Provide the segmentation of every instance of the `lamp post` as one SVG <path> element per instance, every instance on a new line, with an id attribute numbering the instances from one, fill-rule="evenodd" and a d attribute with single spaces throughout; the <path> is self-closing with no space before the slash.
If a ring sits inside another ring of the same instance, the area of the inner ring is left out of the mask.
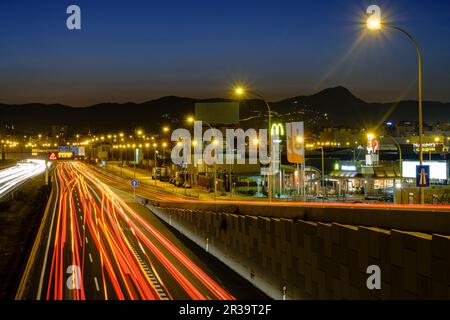
<path id="1" fill-rule="evenodd" d="M 300 164 L 301 163 L 297 162 L 297 176 L 298 180 L 297 187 L 297 194 L 300 195 L 300 182 L 299 184 L 300 178 Z M 302 136 L 298 136 L 294 138 L 297 144 L 301 144 L 304 143 L 304 139 Z M 303 187 L 303 192 L 305 192 L 304 187 L 305 182 L 304 181 L 304 176 L 305 178 L 304 171 L 305 169 L 303 165 L 302 183 Z M 304 197 L 305 199 L 305 195 L 304 193 Z"/>
<path id="2" fill-rule="evenodd" d="M 163 151 L 163 167 L 165 167 L 165 152 L 166 154 L 165 150 L 167 146 L 167 143 L 163 142 L 165 143 L 162 143 Z"/>
<path id="3" fill-rule="evenodd" d="M 402 201 L 402 186 L 403 180 L 402 163 L 403 163 L 402 150 L 400 145 L 396 139 L 394 137 L 390 136 L 385 136 L 388 138 L 392 140 L 395 144 L 398 150 L 399 156 L 399 164 L 400 182 L 400 191 L 401 203 Z"/>
<path id="4" fill-rule="evenodd" d="M 320 146 L 321 152 L 321 183 L 322 193 L 323 191 L 325 182 L 324 180 L 325 174 L 324 169 L 325 171 L 324 164 L 324 150 L 323 146 Z M 324 195 L 325 194 L 321 195 L 324 196 Z"/>
<path id="5" fill-rule="evenodd" d="M 410 33 L 403 29 L 399 27 L 388 24 L 383 23 L 381 19 L 379 14 L 374 13 L 369 17 L 367 21 L 367 25 L 368 29 L 373 30 L 379 30 L 383 28 L 388 28 L 393 29 L 399 31 L 405 35 L 413 44 L 416 50 L 418 59 L 418 96 L 419 138 L 419 157 L 420 165 L 423 165 L 423 117 L 422 82 L 422 62 L 421 49 L 418 43 Z M 424 188 L 420 188 L 420 204 L 425 204 Z"/>
<path id="6" fill-rule="evenodd" d="M 217 170 L 216 161 L 214 158 L 214 199 L 216 202 L 217 194 Z M 198 120 L 206 124 L 213 132 L 214 130 L 214 129 L 210 123 L 202 120 Z M 194 123 L 196 120 L 192 117 L 190 117 L 186 120 L 190 123 Z M 217 145 L 218 141 L 216 139 L 211 142 L 216 145 Z"/>
<path id="7" fill-rule="evenodd" d="M 154 150 L 154 171 L 153 175 L 154 173 L 155 187 L 157 183 L 157 176 L 156 178 L 157 168 L 157 144 L 155 143 L 153 144 Z"/>
<path id="8" fill-rule="evenodd" d="M 272 112 L 269 104 L 267 101 L 261 94 L 253 92 L 254 91 L 249 91 L 242 87 L 237 87 L 234 91 L 236 95 L 241 96 L 243 96 L 247 94 L 247 93 L 260 99 L 263 101 L 267 109 L 268 113 L 268 126 L 269 146 L 269 150 L 268 154 L 269 158 L 269 163 L 268 186 L 268 199 L 270 203 L 272 200 L 272 164 L 272 140 L 271 129 L 272 123 L 271 125 L 272 120 L 271 118 Z"/>

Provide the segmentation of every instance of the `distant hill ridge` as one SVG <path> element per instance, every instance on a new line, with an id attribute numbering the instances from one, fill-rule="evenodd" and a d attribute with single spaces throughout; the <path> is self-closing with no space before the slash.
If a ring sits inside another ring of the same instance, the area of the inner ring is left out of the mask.
<path id="1" fill-rule="evenodd" d="M 17 105 L 0 104 L 0 125 L 14 124 L 17 130 L 28 132 L 47 130 L 53 125 L 66 125 L 81 132 L 90 129 L 94 131 L 124 130 L 138 126 L 149 127 L 154 124 L 182 121 L 187 115 L 192 114 L 196 102 L 223 102 L 232 100 L 219 98 L 205 99 L 198 99 L 185 97 L 168 96 L 141 103 L 103 103 L 81 108 L 76 108 L 60 104 L 42 104 L 36 103 Z M 369 127 L 387 121 L 417 121 L 417 101 L 402 101 L 394 103 L 372 103 L 366 102 L 356 97 L 346 88 L 340 86 L 333 88 L 329 88 L 309 96 L 299 96 L 271 103 L 272 109 L 280 114 L 304 110 L 313 110 L 327 115 L 331 122 L 335 125 L 354 127 Z M 427 101 L 424 104 L 424 120 L 430 123 L 450 121 L 450 103 Z M 265 107 L 260 101 L 253 100 L 241 104 L 241 117 L 253 115 L 255 110 L 265 111 Z"/>

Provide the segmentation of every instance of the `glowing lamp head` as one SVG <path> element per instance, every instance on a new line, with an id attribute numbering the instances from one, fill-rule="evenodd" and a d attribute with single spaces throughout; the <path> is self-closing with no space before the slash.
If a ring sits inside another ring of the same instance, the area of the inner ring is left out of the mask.
<path id="1" fill-rule="evenodd" d="M 369 140 L 373 140 L 375 136 L 374 135 L 374 134 L 369 133 L 367 136 L 367 137 Z"/>
<path id="2" fill-rule="evenodd" d="M 381 22 L 378 18 L 374 17 L 370 17 L 367 21 L 367 28 L 370 30 L 377 30 L 381 29 Z"/>
<path id="3" fill-rule="evenodd" d="M 243 87 L 239 87 L 235 88 L 235 93 L 238 95 L 242 95 L 246 92 L 245 91 Z"/>
<path id="4" fill-rule="evenodd" d="M 299 143 L 303 143 L 304 141 L 303 137 L 299 136 L 296 137 L 296 142 Z"/>
<path id="5" fill-rule="evenodd" d="M 189 123 L 194 123 L 195 121 L 196 120 L 192 117 L 188 117 L 187 120 Z"/>

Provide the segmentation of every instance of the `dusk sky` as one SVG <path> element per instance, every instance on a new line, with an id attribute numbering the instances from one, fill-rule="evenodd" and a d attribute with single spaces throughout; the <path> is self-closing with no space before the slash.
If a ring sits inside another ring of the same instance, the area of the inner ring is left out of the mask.
<path id="1" fill-rule="evenodd" d="M 182 0 L 160 1 L 144 0 L 115 1 L 97 0 L 45 1 L 1 0 L 0 8 L 0 103 L 44 102 L 84 106 L 100 102 L 140 102 L 168 95 L 196 97 L 229 97 L 230 85 L 242 82 L 273 100 L 314 93 L 328 87 L 342 85 L 347 87 L 357 96 L 368 101 L 391 101 L 401 99 L 416 99 L 417 58 L 413 47 L 405 36 L 393 30 L 384 30 L 379 34 L 366 32 L 361 24 L 368 4 L 379 4 L 389 22 L 404 28 L 414 35 L 422 47 L 424 62 L 424 100 L 450 101 L 450 1 L 397 0 L 393 1 L 364 0 L 268 1 L 212 1 Z M 82 13 L 82 31 L 69 31 L 66 27 L 66 8 L 71 4 L 80 5 Z"/>

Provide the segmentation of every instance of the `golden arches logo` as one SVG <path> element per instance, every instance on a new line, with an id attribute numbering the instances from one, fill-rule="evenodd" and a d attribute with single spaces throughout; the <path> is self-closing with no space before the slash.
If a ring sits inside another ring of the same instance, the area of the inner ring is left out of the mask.
<path id="1" fill-rule="evenodd" d="M 275 135 L 280 136 L 284 136 L 284 129 L 283 125 L 279 123 L 276 123 L 272 125 L 271 130 L 271 135 L 273 136 Z"/>

